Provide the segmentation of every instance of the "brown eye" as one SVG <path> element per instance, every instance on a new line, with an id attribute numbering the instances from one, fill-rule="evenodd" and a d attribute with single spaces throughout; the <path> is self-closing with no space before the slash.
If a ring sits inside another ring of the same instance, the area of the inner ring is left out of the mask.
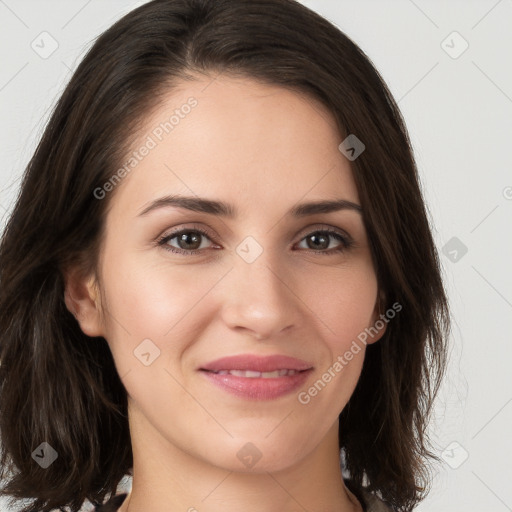
<path id="1" fill-rule="evenodd" d="M 199 228 L 188 228 L 179 230 L 173 232 L 160 238 L 157 243 L 164 249 L 177 254 L 186 255 L 191 255 L 198 254 L 208 248 L 208 244 L 204 245 L 203 242 L 206 239 L 212 242 L 212 236 L 204 230 Z M 330 255 L 342 252 L 352 247 L 353 243 L 352 239 L 336 230 L 330 229 L 323 229 L 311 232 L 302 239 L 301 243 L 305 241 L 310 252 L 326 255 Z M 338 245 L 333 248 L 329 249 L 333 239 L 339 241 Z M 173 240 L 176 240 L 171 246 L 170 242 Z"/>
<path id="2" fill-rule="evenodd" d="M 201 245 L 205 238 L 211 241 L 209 234 L 204 230 L 196 228 L 190 228 L 177 231 L 163 237 L 158 240 L 158 245 L 169 251 L 180 254 L 197 254 L 207 247 Z M 175 245 L 170 245 L 169 241 L 176 239 Z"/>
<path id="3" fill-rule="evenodd" d="M 200 248 L 201 244 L 201 239 L 204 235 L 191 231 L 181 232 L 180 234 L 176 235 L 169 239 L 170 240 L 176 238 L 178 244 L 180 249 L 189 250 L 196 250 Z"/>
<path id="4" fill-rule="evenodd" d="M 341 252 L 349 248 L 353 245 L 353 241 L 346 236 L 334 230 L 325 229 L 312 232 L 303 238 L 301 242 L 305 240 L 309 249 L 320 254 L 325 254 L 329 255 L 335 253 Z M 332 249 L 328 249 L 332 239 L 336 239 L 340 244 Z"/>

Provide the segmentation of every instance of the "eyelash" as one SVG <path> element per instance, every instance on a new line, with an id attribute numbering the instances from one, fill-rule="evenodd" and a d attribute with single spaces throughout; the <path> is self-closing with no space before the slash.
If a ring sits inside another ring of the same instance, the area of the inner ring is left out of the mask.
<path id="1" fill-rule="evenodd" d="M 178 230 L 158 238 L 156 242 L 158 246 L 170 252 L 182 255 L 193 255 L 198 254 L 205 249 L 188 250 L 178 249 L 167 244 L 167 242 L 182 234 L 189 233 L 198 233 L 212 241 L 214 237 L 205 229 L 192 227 Z M 314 234 L 327 234 L 337 239 L 341 244 L 338 248 L 327 250 L 314 250 L 310 249 L 306 252 L 324 255 L 331 255 L 342 252 L 349 249 L 355 245 L 354 241 L 346 235 L 342 235 L 339 231 L 327 227 L 312 231 L 303 237 L 300 241 L 301 242 L 306 238 Z"/>

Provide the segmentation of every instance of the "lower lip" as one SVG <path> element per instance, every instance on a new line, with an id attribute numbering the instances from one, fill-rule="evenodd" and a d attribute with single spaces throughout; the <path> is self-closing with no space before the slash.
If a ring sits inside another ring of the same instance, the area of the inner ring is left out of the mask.
<path id="1" fill-rule="evenodd" d="M 202 373 L 212 382 L 226 391 L 244 399 L 255 400 L 269 400 L 281 397 L 292 392 L 303 385 L 313 369 L 309 369 L 290 376 L 285 376 L 273 378 L 257 378 L 241 377 L 228 374 L 221 375 L 213 372 L 202 370 Z"/>

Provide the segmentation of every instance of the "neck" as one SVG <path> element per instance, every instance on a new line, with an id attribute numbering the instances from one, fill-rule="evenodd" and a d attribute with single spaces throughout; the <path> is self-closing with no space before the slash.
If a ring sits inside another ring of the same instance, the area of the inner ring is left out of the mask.
<path id="1" fill-rule="evenodd" d="M 334 424 L 320 444 L 314 450 L 292 466 L 278 471 L 256 470 L 257 465 L 249 472 L 238 472 L 213 465 L 182 450 L 165 439 L 155 430 L 150 427 L 146 419 L 132 411 L 130 415 L 130 427 L 134 462 L 132 488 L 118 512 L 135 512 L 180 510 L 188 512 L 237 512 L 242 509 L 246 512 L 289 512 L 299 510 L 320 510 L 332 512 L 362 512 L 362 506 L 344 484 L 339 463 L 338 436 L 338 421 Z"/>

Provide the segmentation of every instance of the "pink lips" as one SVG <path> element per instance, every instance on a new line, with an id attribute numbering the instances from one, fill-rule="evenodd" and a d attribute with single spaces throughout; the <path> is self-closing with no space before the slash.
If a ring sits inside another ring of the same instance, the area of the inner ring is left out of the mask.
<path id="1" fill-rule="evenodd" d="M 300 371 L 310 369 L 313 365 L 305 361 L 288 356 L 280 355 L 267 356 L 265 357 L 247 354 L 243 355 L 225 357 L 203 365 L 201 369 L 212 371 L 231 370 L 249 370 L 263 372 L 268 372 L 281 369 L 298 370 Z"/>
<path id="2" fill-rule="evenodd" d="M 304 383 L 313 369 L 313 365 L 303 360 L 281 355 L 276 355 L 264 357 L 252 355 L 238 355 L 219 359 L 203 365 L 199 370 L 212 382 L 228 392 L 242 398 L 256 400 L 267 400 L 277 398 L 293 391 Z M 256 376 L 254 372 L 264 373 L 269 372 L 278 372 L 279 376 Z M 226 372 L 232 371 L 243 372 L 249 372 L 247 376 L 233 375 Z M 283 370 L 292 370 L 287 373 Z"/>

